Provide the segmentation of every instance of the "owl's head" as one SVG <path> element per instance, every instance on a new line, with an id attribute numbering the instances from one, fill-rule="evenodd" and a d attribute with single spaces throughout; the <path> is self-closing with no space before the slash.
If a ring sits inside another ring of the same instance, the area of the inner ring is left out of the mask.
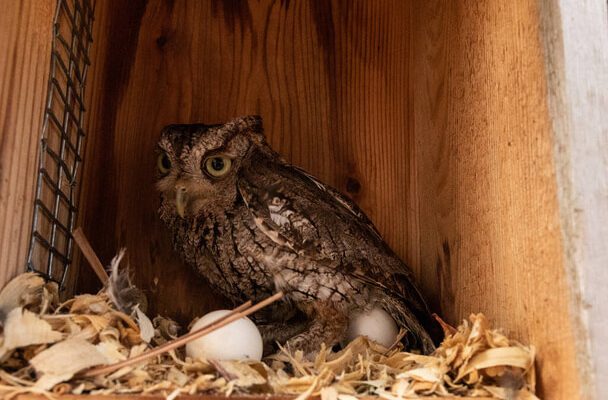
<path id="1" fill-rule="evenodd" d="M 237 197 L 237 182 L 240 170 L 248 164 L 251 154 L 257 150 L 271 154 L 272 152 L 265 142 L 261 118 L 257 116 L 247 116 L 235 119 L 225 124 L 215 125 L 193 124 L 167 126 L 162 131 L 158 147 L 159 151 L 157 162 L 159 177 L 156 185 L 162 196 L 161 212 L 166 216 L 177 215 L 183 218 L 198 215 L 204 211 L 212 213 L 231 206 Z"/>

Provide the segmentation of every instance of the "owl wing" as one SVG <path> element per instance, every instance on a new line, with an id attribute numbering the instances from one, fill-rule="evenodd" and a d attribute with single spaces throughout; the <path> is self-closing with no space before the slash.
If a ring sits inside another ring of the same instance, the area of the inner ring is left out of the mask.
<path id="1" fill-rule="evenodd" d="M 342 272 L 397 299 L 407 306 L 425 326 L 433 328 L 429 311 L 419 291 L 414 284 L 413 274 L 387 246 L 372 223 L 354 203 L 339 193 L 298 168 L 285 164 L 259 161 L 247 168 L 238 181 L 238 191 L 259 229 L 278 245 L 285 246 L 315 261 L 323 262 L 328 261 Z"/>
<path id="2" fill-rule="evenodd" d="M 326 193 L 339 204 L 351 215 L 355 218 L 359 224 L 363 226 L 378 239 L 382 240 L 381 236 L 374 225 L 357 205 L 347 197 L 342 194 L 333 188 L 326 185 L 313 176 L 309 174 L 305 171 L 295 166 L 289 165 L 289 168 L 293 169 L 294 173 L 298 173 L 305 177 L 321 191 Z"/>
<path id="3" fill-rule="evenodd" d="M 395 256 L 366 215 L 351 201 L 334 189 L 327 186 L 300 169 L 285 163 L 269 163 L 262 159 L 255 163 L 242 174 L 238 182 L 238 190 L 259 229 L 278 245 L 282 245 L 313 259 L 326 259 L 336 261 L 342 261 L 341 270 L 384 291 L 390 291 L 400 297 L 413 296 L 420 298 L 418 291 L 413 284 L 414 278 L 410 270 Z"/>
<path id="4" fill-rule="evenodd" d="M 254 218 L 256 225 L 271 239 L 276 243 L 288 247 L 297 252 L 314 254 L 335 258 L 338 254 L 347 251 L 355 236 L 361 240 L 383 243 L 380 235 L 372 223 L 353 202 L 332 188 L 325 185 L 315 178 L 300 169 L 288 164 L 273 163 L 272 166 L 259 163 L 241 175 L 237 185 L 240 195 Z"/>

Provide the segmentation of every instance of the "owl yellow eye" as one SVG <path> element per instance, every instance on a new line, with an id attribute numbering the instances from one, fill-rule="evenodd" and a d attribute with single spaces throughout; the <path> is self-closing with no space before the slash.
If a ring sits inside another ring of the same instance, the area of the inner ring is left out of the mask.
<path id="1" fill-rule="evenodd" d="M 213 177 L 219 178 L 225 175 L 230 169 L 232 161 L 231 159 L 225 156 L 212 156 L 214 157 L 207 158 L 204 163 L 204 168 L 207 173 Z"/>
<path id="2" fill-rule="evenodd" d="M 171 162 L 167 154 L 163 152 L 164 153 L 160 154 L 157 160 L 157 166 L 159 171 L 162 175 L 166 175 L 169 171 L 171 167 Z"/>

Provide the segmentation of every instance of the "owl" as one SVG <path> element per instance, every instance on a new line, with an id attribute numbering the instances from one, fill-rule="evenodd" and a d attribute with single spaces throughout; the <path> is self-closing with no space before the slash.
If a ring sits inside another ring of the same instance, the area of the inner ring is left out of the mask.
<path id="1" fill-rule="evenodd" d="M 286 294 L 285 300 L 268 311 L 255 316 L 266 344 L 283 343 L 293 349 L 302 349 L 307 355 L 319 349 L 322 343 L 332 346 L 345 339 L 350 315 L 377 307 L 384 309 L 408 333 L 404 338 L 406 347 L 430 354 L 441 334 L 414 282 L 411 271 L 386 244 L 366 215 L 349 199 L 301 169 L 288 163 L 266 143 L 260 116 L 246 116 L 218 125 L 193 124 L 168 126 L 163 129 L 159 143 L 157 188 L 161 194 L 160 217 L 171 231 L 174 248 L 188 264 L 197 269 L 217 291 L 236 303 L 250 299 L 259 301 L 280 290 Z"/>

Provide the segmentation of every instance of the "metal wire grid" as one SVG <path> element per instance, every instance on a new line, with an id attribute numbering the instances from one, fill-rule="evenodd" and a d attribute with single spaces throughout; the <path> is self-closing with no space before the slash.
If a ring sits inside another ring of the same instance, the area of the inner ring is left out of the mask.
<path id="1" fill-rule="evenodd" d="M 29 271 L 35 271 L 56 282 L 63 288 L 72 256 L 73 242 L 71 233 L 73 229 L 77 210 L 77 184 L 79 165 L 82 160 L 82 147 L 85 134 L 82 127 L 85 109 L 84 92 L 87 71 L 90 61 L 88 53 L 92 40 L 92 29 L 94 10 L 93 0 L 58 0 L 53 25 L 53 35 L 49 83 L 40 146 L 39 162 L 29 252 L 26 266 Z"/>

